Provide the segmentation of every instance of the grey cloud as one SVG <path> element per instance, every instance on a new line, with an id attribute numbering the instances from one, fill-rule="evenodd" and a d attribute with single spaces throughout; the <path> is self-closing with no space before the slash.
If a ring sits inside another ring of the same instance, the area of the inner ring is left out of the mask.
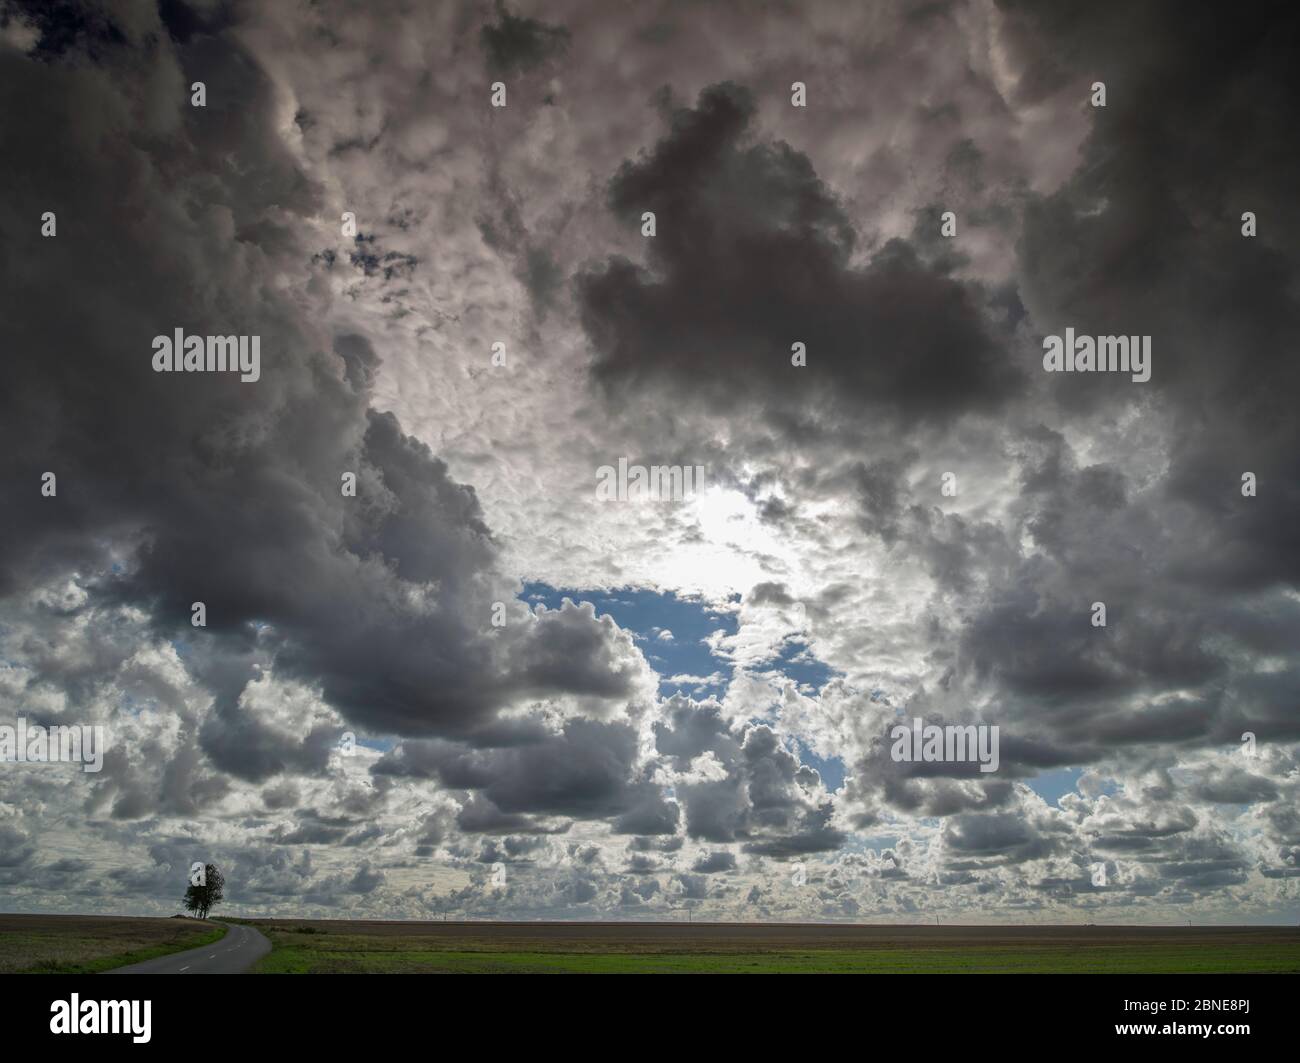
<path id="1" fill-rule="evenodd" d="M 672 112 L 669 133 L 649 153 L 625 164 L 610 184 L 611 209 L 633 219 L 645 210 L 656 210 L 659 234 L 649 242 L 649 269 L 618 258 L 578 279 L 584 322 L 597 354 L 594 376 L 616 398 L 644 385 L 662 389 L 684 401 L 708 403 L 715 413 L 754 402 L 779 410 L 792 403 L 845 412 L 871 408 L 910 418 L 948 415 L 966 409 L 995 408 L 1018 389 L 1018 371 L 998 354 L 971 295 L 960 283 L 925 265 L 910 245 L 895 240 L 875 254 L 865 269 L 849 265 L 855 239 L 850 219 L 805 156 L 782 143 L 759 142 L 749 129 L 756 109 L 751 94 L 739 85 L 721 84 L 704 89 L 695 108 Z M 791 367 L 791 343 L 807 344 L 809 369 Z"/>

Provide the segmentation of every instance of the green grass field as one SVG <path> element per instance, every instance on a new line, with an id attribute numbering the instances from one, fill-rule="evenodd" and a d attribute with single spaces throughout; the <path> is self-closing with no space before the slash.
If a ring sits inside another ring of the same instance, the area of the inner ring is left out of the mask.
<path id="1" fill-rule="evenodd" d="M 395 922 L 327 920 L 243 920 L 269 936 L 274 950 L 254 968 L 259 973 L 1217 973 L 1300 973 L 1300 930 L 1280 927 L 884 926 L 770 924 Z M 0 916 L 0 973 L 93 973 L 214 942 L 226 928 L 189 920 L 78 916 Z"/>
<path id="2" fill-rule="evenodd" d="M 254 968 L 259 973 L 1204 973 L 1300 973 L 1300 932 L 1281 928 L 1091 928 L 775 927 L 661 924 L 450 924 L 266 921 L 249 921 L 269 936 L 274 950 Z"/>
<path id="3" fill-rule="evenodd" d="M 0 915 L 0 973 L 49 973 L 76 974 L 95 973 L 207 944 L 220 939 L 228 931 L 225 926 L 184 919 L 77 916 Z"/>

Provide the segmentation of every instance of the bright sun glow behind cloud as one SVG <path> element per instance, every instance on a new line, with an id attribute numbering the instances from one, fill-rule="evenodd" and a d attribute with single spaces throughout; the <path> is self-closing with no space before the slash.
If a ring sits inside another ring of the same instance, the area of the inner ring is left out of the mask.
<path id="1" fill-rule="evenodd" d="M 747 591 L 765 578 L 763 557 L 780 559 L 795 564 L 794 552 L 761 522 L 754 505 L 745 495 L 731 488 L 710 486 L 686 503 L 682 522 L 693 525 L 696 533 L 674 547 L 665 563 L 660 580 L 667 587 L 700 593 L 711 599 L 719 599 L 731 593 Z"/>

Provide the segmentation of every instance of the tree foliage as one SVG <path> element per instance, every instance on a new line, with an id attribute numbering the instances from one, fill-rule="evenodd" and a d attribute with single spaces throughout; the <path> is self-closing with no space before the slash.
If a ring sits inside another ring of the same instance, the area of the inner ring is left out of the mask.
<path id="1" fill-rule="evenodd" d="M 183 904 L 187 910 L 194 913 L 200 918 L 206 919 L 211 908 L 223 900 L 224 877 L 214 863 L 205 865 L 197 883 L 192 878 L 183 899 Z"/>

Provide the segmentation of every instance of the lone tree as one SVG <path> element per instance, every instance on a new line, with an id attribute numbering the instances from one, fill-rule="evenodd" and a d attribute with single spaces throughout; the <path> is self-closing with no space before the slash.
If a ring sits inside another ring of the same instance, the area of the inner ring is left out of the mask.
<path id="1" fill-rule="evenodd" d="M 223 900 L 224 878 L 216 865 L 210 863 L 203 866 L 202 871 L 196 866 L 192 872 L 190 882 L 183 900 L 184 906 L 188 911 L 196 913 L 199 918 L 206 919 L 211 908 Z"/>

